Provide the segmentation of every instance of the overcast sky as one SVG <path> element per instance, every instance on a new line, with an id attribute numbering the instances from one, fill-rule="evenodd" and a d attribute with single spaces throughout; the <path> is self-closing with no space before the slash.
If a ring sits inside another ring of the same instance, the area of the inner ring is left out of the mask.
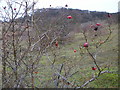
<path id="1" fill-rule="evenodd" d="M 56 6 L 61 7 L 63 7 L 67 4 L 69 8 L 79 9 L 83 10 L 98 11 L 104 11 L 108 12 L 113 13 L 118 11 L 118 3 L 120 0 L 35 0 L 33 1 L 38 1 L 38 2 L 35 7 L 38 8 L 47 8 L 51 5 L 53 7 L 58 7 Z M 0 8 L 3 6 L 5 6 L 5 0 L 0 0 L 1 1 L 0 4 Z M 14 1 L 18 1 L 19 1 L 19 2 L 23 0 L 14 0 Z M 34 0 L 30 0 L 28 1 L 32 1 Z M 11 0 L 8 1 L 13 1 Z"/>
<path id="2" fill-rule="evenodd" d="M 118 10 L 118 3 L 120 0 L 37 0 L 40 2 L 37 4 L 37 8 L 38 6 L 39 8 L 44 7 L 45 8 L 50 6 L 48 5 L 52 5 L 52 7 L 61 6 L 65 6 L 65 4 L 68 4 L 69 8 L 73 8 L 77 9 L 75 8 L 83 10 L 99 11 L 103 11 L 110 12 L 111 13 L 119 11 Z"/>

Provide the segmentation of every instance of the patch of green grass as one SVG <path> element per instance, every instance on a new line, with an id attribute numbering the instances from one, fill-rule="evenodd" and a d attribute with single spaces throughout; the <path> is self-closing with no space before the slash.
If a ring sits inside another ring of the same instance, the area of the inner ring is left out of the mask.
<path id="1" fill-rule="evenodd" d="M 98 78 L 98 79 L 90 83 L 89 87 L 100 88 L 117 88 L 118 86 L 118 74 L 106 73 L 104 74 L 99 77 Z"/>

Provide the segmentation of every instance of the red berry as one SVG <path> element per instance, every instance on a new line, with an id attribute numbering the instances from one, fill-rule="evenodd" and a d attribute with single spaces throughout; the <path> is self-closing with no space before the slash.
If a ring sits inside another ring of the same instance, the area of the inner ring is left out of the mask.
<path id="1" fill-rule="evenodd" d="M 108 13 L 107 17 L 108 16 L 110 19 L 111 15 Z"/>
<path id="2" fill-rule="evenodd" d="M 67 16 L 68 19 L 72 19 L 72 16 Z"/>
<path id="3" fill-rule="evenodd" d="M 84 43 L 83 47 L 84 45 L 84 47 L 88 47 L 88 43 L 86 43 L 88 42 Z"/>
<path id="4" fill-rule="evenodd" d="M 96 70 L 98 68 L 92 67 L 92 70 Z"/>
<path id="5" fill-rule="evenodd" d="M 38 72 L 33 72 L 36 74 L 38 74 Z"/>
<path id="6" fill-rule="evenodd" d="M 16 10 L 16 8 L 13 9 Z"/>
<path id="7" fill-rule="evenodd" d="M 57 48 L 58 44 L 58 41 L 56 41 L 55 45 Z"/>
<path id="8" fill-rule="evenodd" d="M 6 9 L 6 5 L 5 7 L 2 8 Z"/>
<path id="9" fill-rule="evenodd" d="M 65 6 L 66 7 L 68 7 L 67 3 Z"/>
<path id="10" fill-rule="evenodd" d="M 27 24 L 25 27 L 26 29 L 30 27 L 28 26 Z"/>
<path id="11" fill-rule="evenodd" d="M 76 50 L 73 51 L 76 52 Z"/>
<path id="12" fill-rule="evenodd" d="M 95 24 L 98 26 L 101 26 L 101 24 L 99 23 Z"/>

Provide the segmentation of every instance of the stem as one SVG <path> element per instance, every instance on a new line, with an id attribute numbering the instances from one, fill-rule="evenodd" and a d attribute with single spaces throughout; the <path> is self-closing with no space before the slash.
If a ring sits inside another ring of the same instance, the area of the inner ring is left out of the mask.
<path id="1" fill-rule="evenodd" d="M 104 41 L 105 44 L 109 39 L 112 33 L 110 24 L 109 26 L 109 34 L 108 36 Z M 101 46 L 103 44 L 99 44 L 97 47 L 97 48 Z"/>
<path id="2" fill-rule="evenodd" d="M 59 71 L 60 75 L 61 73 L 63 68 L 63 64 L 62 63 Z M 59 86 L 59 82 L 60 76 L 58 76 L 57 81 L 57 86 L 56 84 L 57 88 Z"/>
<path id="3" fill-rule="evenodd" d="M 29 46 L 31 46 L 30 33 L 28 25 L 28 12 L 27 14 L 28 6 L 27 8 L 28 4 L 26 1 L 26 9 L 25 14 L 26 12 L 26 17 L 27 21 L 26 21 L 28 29 L 27 28 L 28 32 L 28 42 Z"/>
<path id="4" fill-rule="evenodd" d="M 90 52 L 88 48 L 87 49 L 88 54 L 91 56 L 92 60 L 93 58 L 94 64 L 95 64 L 99 71 L 100 73 L 101 71 L 98 65 L 97 64 L 96 60 Z"/>
<path id="5" fill-rule="evenodd" d="M 33 62 L 32 67 L 32 74 L 31 72 L 32 80 L 32 88 L 34 88 L 34 77 L 33 75 L 34 71 L 34 66 L 33 68 L 34 64 Z"/>
<path id="6" fill-rule="evenodd" d="M 86 37 L 85 32 L 84 30 L 83 34 L 85 38 L 86 43 L 87 41 L 87 35 Z"/>
<path id="7" fill-rule="evenodd" d="M 94 63 L 98 69 L 99 71 L 100 73 L 101 71 L 98 65 L 97 64 L 96 60 L 92 54 L 90 52 L 88 48 L 86 48 L 88 53 L 91 57 L 93 59 Z M 87 38 L 85 34 L 85 30 L 83 33 L 83 34 L 85 38 L 85 39 L 87 43 Z"/>
<path id="8" fill-rule="evenodd" d="M 16 53 L 15 40 L 15 34 L 14 21 L 14 14 L 11 4 L 10 6 L 12 14 L 12 22 L 11 20 L 12 26 L 12 43 L 13 49 L 13 53 L 15 64 L 15 70 L 14 73 L 15 71 L 16 82 L 18 78 L 17 75 L 18 77 L 17 68 L 17 64 Z"/>

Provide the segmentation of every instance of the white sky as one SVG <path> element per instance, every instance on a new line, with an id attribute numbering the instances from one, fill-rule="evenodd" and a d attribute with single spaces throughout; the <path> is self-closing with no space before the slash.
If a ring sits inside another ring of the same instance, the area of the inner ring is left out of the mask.
<path id="1" fill-rule="evenodd" d="M 37 5 L 37 7 L 41 8 L 42 7 L 47 8 L 45 7 L 49 7 L 49 5 L 52 5 L 54 7 L 59 6 L 63 6 L 64 8 L 65 4 L 68 4 L 69 8 L 72 8 L 77 9 L 75 8 L 83 10 L 98 11 L 103 11 L 110 12 L 111 13 L 119 11 L 118 10 L 118 3 L 120 0 L 38 0 L 39 2 Z"/>
<path id="2" fill-rule="evenodd" d="M 48 8 L 51 4 L 53 8 L 54 7 L 60 6 L 64 7 L 67 3 L 69 9 L 70 8 L 85 10 L 96 11 L 104 11 L 108 12 L 113 13 L 118 11 L 118 3 L 120 0 L 35 0 L 33 1 L 38 1 L 38 2 L 35 7 L 38 8 Z M 0 9 L 2 6 L 6 6 L 5 5 L 4 1 L 6 0 L 0 0 L 1 1 L 0 4 Z M 23 0 L 14 0 L 14 1 L 18 1 L 19 1 L 19 2 Z M 28 1 L 32 1 L 34 0 L 30 0 Z M 13 1 L 11 0 L 8 1 Z"/>

